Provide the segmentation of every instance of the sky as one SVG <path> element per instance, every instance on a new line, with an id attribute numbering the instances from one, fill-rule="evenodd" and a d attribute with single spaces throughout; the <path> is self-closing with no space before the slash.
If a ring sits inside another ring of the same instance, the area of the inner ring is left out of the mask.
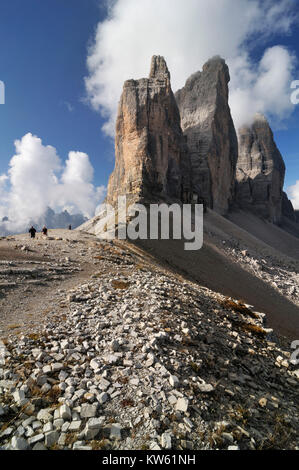
<path id="1" fill-rule="evenodd" d="M 285 186 L 295 205 L 299 208 L 299 106 L 290 102 L 292 80 L 299 80 L 299 27 L 297 2 L 286 0 L 148 0 L 2 0 L 0 14 L 0 79 L 5 85 L 5 104 L 0 104 L 0 216 L 7 215 L 20 221 L 27 217 L 37 215 L 49 205 L 57 211 L 66 208 L 71 212 L 81 212 L 90 217 L 103 197 L 109 176 L 114 166 L 114 144 L 113 139 L 116 111 L 124 80 L 148 76 L 151 55 L 164 55 L 169 67 L 174 91 L 183 86 L 190 74 L 201 69 L 206 60 L 217 54 L 223 56 L 231 69 L 230 104 L 236 126 L 249 123 L 255 111 L 266 113 L 273 129 L 276 142 L 284 158 L 287 168 Z"/>

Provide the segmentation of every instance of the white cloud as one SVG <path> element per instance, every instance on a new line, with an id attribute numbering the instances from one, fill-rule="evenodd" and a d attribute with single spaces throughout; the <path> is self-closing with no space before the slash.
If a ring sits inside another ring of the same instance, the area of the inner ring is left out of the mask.
<path id="1" fill-rule="evenodd" d="M 250 58 L 250 48 L 257 39 L 261 40 L 275 33 L 289 33 L 294 17 L 294 3 L 290 0 L 162 0 L 109 0 L 108 18 L 98 25 L 93 44 L 89 51 L 87 63 L 89 73 L 85 80 L 87 95 L 92 106 L 101 112 L 107 121 L 103 128 L 106 133 L 113 136 L 117 105 L 125 79 L 148 76 L 151 55 L 164 55 L 172 75 L 172 86 L 174 90 L 182 87 L 190 74 L 200 69 L 209 58 L 217 54 L 223 56 L 231 66 L 232 84 L 232 108 L 237 120 L 244 119 L 236 103 L 241 100 L 246 110 L 243 114 L 251 113 L 254 104 L 267 113 L 274 104 L 273 114 L 280 118 L 285 117 L 287 111 L 285 86 L 291 72 L 292 55 L 282 48 L 268 50 L 257 67 Z M 251 92 L 255 94 L 252 104 Z M 272 82 L 267 86 L 268 79 Z M 266 96 L 262 98 L 265 90 Z"/>
<path id="2" fill-rule="evenodd" d="M 287 193 L 288 191 L 288 195 L 292 203 L 295 210 L 299 210 L 299 180 L 297 180 L 295 184 L 295 185 L 289 187 Z"/>
<path id="3" fill-rule="evenodd" d="M 288 117 L 294 109 L 290 99 L 290 85 L 296 62 L 296 57 L 288 51 L 285 47 L 279 46 L 275 46 L 267 49 L 259 63 L 255 67 L 250 61 L 246 55 L 241 56 L 234 60 L 228 61 L 230 68 L 232 77 L 230 99 L 230 104 L 235 122 L 237 127 L 248 123 L 256 112 L 266 114 L 275 123 Z"/>
<path id="4" fill-rule="evenodd" d="M 92 183 L 93 177 L 93 170 L 87 154 L 79 152 L 70 152 L 64 166 L 54 147 L 43 145 L 42 140 L 28 132 L 22 139 L 15 142 L 16 154 L 11 158 L 8 173 L 0 176 L 0 195 L 1 199 L 0 210 L 0 221 L 5 215 L 10 219 L 5 228 L 10 231 L 19 230 L 26 226 L 30 220 L 37 220 L 50 206 L 53 210 L 60 211 L 66 209 L 72 214 L 79 212 L 86 216 L 90 217 L 94 215 L 95 209 L 103 197 L 105 188 L 101 187 L 96 188 Z"/>

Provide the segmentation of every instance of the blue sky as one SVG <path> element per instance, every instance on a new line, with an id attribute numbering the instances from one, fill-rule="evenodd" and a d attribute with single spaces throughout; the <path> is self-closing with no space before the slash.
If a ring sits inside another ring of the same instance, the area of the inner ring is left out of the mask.
<path id="1" fill-rule="evenodd" d="M 0 173 L 6 173 L 11 158 L 15 153 L 14 141 L 21 138 L 29 132 L 41 138 L 44 145 L 53 145 L 62 160 L 66 160 L 70 151 L 79 151 L 87 154 L 94 169 L 94 186 L 107 185 L 108 178 L 114 166 L 114 150 L 113 139 L 101 130 L 106 120 L 85 101 L 86 93 L 84 79 L 89 73 L 86 64 L 88 53 L 88 46 L 95 37 L 95 31 L 98 23 L 105 20 L 107 13 L 104 1 L 92 0 L 2 0 L 0 10 L 0 49 L 1 55 L 0 78 L 6 85 L 6 104 L 0 106 Z M 275 139 L 286 163 L 287 169 L 285 187 L 295 184 L 299 177 L 299 136 L 298 132 L 299 104 L 291 117 L 284 121 L 283 128 L 275 130 Z M 255 47 L 251 46 L 250 52 L 251 60 L 258 62 L 266 49 L 278 44 L 285 46 L 299 57 L 299 31 L 297 23 L 293 25 L 288 34 L 284 32 L 266 36 L 258 35 Z M 150 62 L 151 48 L 144 44 L 138 44 L 133 36 L 134 48 L 130 51 L 125 50 L 123 54 L 121 41 L 112 50 L 117 62 L 122 54 L 129 65 L 126 54 L 131 52 L 133 64 L 138 63 L 139 69 L 132 69 L 132 73 L 120 70 L 120 84 L 126 78 L 145 76 L 148 71 L 143 64 Z M 123 37 L 125 44 L 128 36 L 132 34 L 131 25 L 125 23 L 128 12 L 123 9 L 118 12 L 120 20 L 117 24 L 124 24 Z M 134 5 L 134 0 L 119 0 L 118 3 L 129 7 Z M 116 95 L 121 93 L 121 87 L 116 83 Z M 163 52 L 154 47 L 152 54 Z M 292 78 L 299 80 L 299 75 Z M 170 71 L 172 61 L 170 56 Z"/>
<path id="2" fill-rule="evenodd" d="M 8 163 L 15 152 L 14 141 L 21 138 L 29 132 L 40 137 L 45 145 L 52 145 L 56 148 L 61 158 L 66 158 L 69 150 L 78 150 L 87 153 L 95 169 L 95 184 L 105 184 L 113 166 L 114 153 L 110 138 L 104 136 L 101 131 L 101 116 L 81 101 L 85 97 L 84 78 L 86 70 L 87 45 L 99 20 L 104 12 L 98 6 L 98 2 L 93 0 L 3 0 L 0 9 L 0 49 L 1 53 L 0 78 L 6 85 L 6 104 L 0 106 L 0 173 L 7 171 Z"/>

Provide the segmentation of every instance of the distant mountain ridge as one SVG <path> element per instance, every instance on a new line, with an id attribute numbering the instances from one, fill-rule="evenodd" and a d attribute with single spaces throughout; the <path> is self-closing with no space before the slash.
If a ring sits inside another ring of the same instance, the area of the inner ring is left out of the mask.
<path id="1" fill-rule="evenodd" d="M 0 223 L 0 236 L 5 236 L 16 233 L 22 233 L 27 231 L 32 224 L 39 232 L 44 225 L 49 229 L 62 229 L 67 228 L 70 224 L 74 230 L 76 228 L 88 220 L 83 214 L 71 214 L 66 210 L 60 213 L 56 213 L 52 208 L 48 207 L 44 214 L 34 220 L 30 220 L 16 232 L 14 229 L 10 230 L 10 222 L 8 217 L 4 217 Z"/>

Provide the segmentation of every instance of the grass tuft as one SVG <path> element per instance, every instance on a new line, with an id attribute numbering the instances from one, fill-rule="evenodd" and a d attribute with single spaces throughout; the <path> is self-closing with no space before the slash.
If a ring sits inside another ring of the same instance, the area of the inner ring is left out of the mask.
<path id="1" fill-rule="evenodd" d="M 223 308 L 234 311 L 234 312 L 249 316 L 250 317 L 254 319 L 258 319 L 259 317 L 256 313 L 252 312 L 249 308 L 247 308 L 245 304 L 241 301 L 237 302 L 227 297 L 226 299 L 220 302 L 220 304 Z"/>
<path id="2" fill-rule="evenodd" d="M 125 290 L 129 288 L 130 284 L 129 282 L 121 281 L 117 280 L 113 280 L 112 282 L 112 286 L 116 289 L 118 289 Z"/>

